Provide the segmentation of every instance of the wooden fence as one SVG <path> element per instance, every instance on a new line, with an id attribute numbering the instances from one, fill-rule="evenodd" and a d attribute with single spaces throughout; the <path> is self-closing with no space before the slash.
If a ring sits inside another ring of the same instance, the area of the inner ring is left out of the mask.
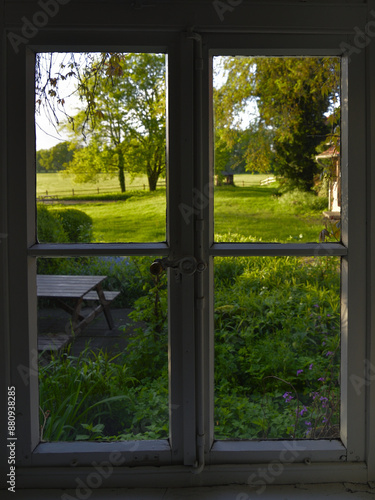
<path id="1" fill-rule="evenodd" d="M 119 191 L 112 188 L 102 188 L 99 186 L 93 186 L 90 188 L 78 188 L 76 187 L 67 189 L 59 190 L 54 189 L 42 190 L 37 190 L 37 197 L 38 201 L 46 201 L 51 202 L 55 201 L 59 198 L 89 195 L 102 194 L 108 194 L 116 192 L 118 193 Z M 126 191 L 146 190 L 150 189 L 149 188 L 148 184 L 143 184 L 135 185 L 131 184 Z M 157 187 L 165 187 L 166 185 L 165 180 L 162 180 L 157 183 Z"/>

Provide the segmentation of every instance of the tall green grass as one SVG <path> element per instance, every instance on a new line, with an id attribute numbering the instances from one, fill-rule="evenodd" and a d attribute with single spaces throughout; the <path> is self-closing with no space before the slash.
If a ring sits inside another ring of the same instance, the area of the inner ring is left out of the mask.
<path id="1" fill-rule="evenodd" d="M 168 438 L 168 399 L 166 387 L 167 377 L 149 384 L 142 384 L 133 376 L 124 356 L 109 357 L 103 350 L 92 352 L 89 345 L 77 356 L 73 356 L 67 351 L 55 356 L 46 364 L 40 367 L 39 376 L 41 440 L 50 441 L 98 440 L 112 440 L 131 439 L 135 437 L 145 439 Z"/>

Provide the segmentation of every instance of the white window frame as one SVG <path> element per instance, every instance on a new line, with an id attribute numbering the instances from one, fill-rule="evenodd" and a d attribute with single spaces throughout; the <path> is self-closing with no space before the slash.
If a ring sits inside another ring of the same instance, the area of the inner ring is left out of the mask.
<path id="1" fill-rule="evenodd" d="M 366 235 L 364 226 L 360 227 L 355 221 L 357 217 L 365 218 L 366 204 L 363 195 L 366 184 L 364 167 L 360 175 L 347 167 L 353 163 L 365 165 L 365 117 L 359 113 L 362 105 L 364 79 L 358 76 L 364 74 L 364 56 L 352 60 L 349 69 L 348 58 L 342 57 L 342 140 L 345 145 L 342 151 L 342 186 L 344 207 L 342 213 L 342 244 L 321 244 L 215 243 L 213 239 L 212 214 L 212 195 L 205 219 L 209 220 L 211 224 L 208 234 L 209 259 L 218 256 L 255 256 L 259 255 L 276 256 L 284 255 L 301 256 L 335 255 L 342 257 L 342 287 L 341 308 L 342 312 L 341 333 L 342 337 L 341 380 L 341 440 L 299 441 L 299 450 L 293 458 L 293 462 L 331 462 L 330 473 L 334 478 L 335 464 L 343 461 L 347 464 L 355 462 L 365 462 L 365 391 L 359 391 L 352 382 L 358 377 L 363 377 L 363 362 L 366 350 L 365 338 L 359 339 L 355 333 L 361 326 L 365 331 L 366 303 L 366 290 L 358 284 L 366 281 L 365 262 Z M 220 35 L 204 36 L 204 44 L 209 58 L 215 55 L 292 56 L 339 56 L 340 38 L 335 36 L 303 37 L 294 34 L 272 35 Z M 270 462 L 285 454 L 286 445 L 285 441 L 242 441 L 214 441 L 205 462 L 213 464 Z M 211 307 L 213 303 L 213 279 L 207 275 L 206 291 Z M 208 73 L 205 84 L 206 98 L 212 107 L 210 76 Z M 355 204 L 358 213 L 354 219 L 348 217 L 348 200 Z M 206 428 L 212 433 L 212 400 L 211 406 L 206 412 L 207 417 Z M 211 161 L 211 172 L 205 172 L 206 178 L 203 182 L 203 187 L 213 178 Z M 205 136 L 203 143 L 209 144 L 211 138 Z M 207 119 L 212 123 L 213 110 Z M 349 124 L 353 122 L 357 124 L 354 130 Z M 313 475 L 313 467 L 309 467 L 309 474 Z M 209 126 L 203 126 L 204 130 L 209 131 Z M 207 376 L 209 383 L 212 370 Z M 208 268 L 212 272 L 212 261 Z M 349 239 L 352 243 L 348 252 Z M 214 335 L 211 326 L 210 335 Z M 213 338 L 210 343 L 212 350 Z M 350 282 L 354 287 L 349 287 Z"/>
<path id="2" fill-rule="evenodd" d="M 8 70 L 2 78 L 2 156 L 3 162 L 0 231 L 3 236 L 0 246 L 3 279 L 0 288 L 4 297 L 1 301 L 2 345 L 4 381 L 17 389 L 17 467 L 19 487 L 75 487 L 77 478 L 85 479 L 93 470 L 93 463 L 108 462 L 116 466 L 103 486 L 143 486 L 146 475 L 150 486 L 226 484 L 254 482 L 259 475 L 269 472 L 269 463 L 282 462 L 282 472 L 273 478 L 272 483 L 353 481 L 362 482 L 375 479 L 375 392 L 364 363 L 375 364 L 375 349 L 373 340 L 373 293 L 375 278 L 370 256 L 375 244 L 374 218 L 375 207 L 370 194 L 375 191 L 375 176 L 370 176 L 375 149 L 369 136 L 375 125 L 375 92 L 368 82 L 375 82 L 374 49 L 370 46 L 351 58 L 343 57 L 343 86 L 342 209 L 342 244 L 307 245 L 219 244 L 213 242 L 212 193 L 193 224 L 183 227 L 180 210 L 170 210 L 168 244 L 131 244 L 54 246 L 35 244 L 34 88 L 32 79 L 35 51 L 147 50 L 169 52 L 169 115 L 170 127 L 168 184 L 178 189 L 168 189 L 168 206 L 178 208 L 179 203 L 194 207 L 194 193 L 212 185 L 211 77 L 208 62 L 214 54 L 285 55 L 342 55 L 342 41 L 354 44 L 353 26 L 366 27 L 366 5 L 336 7 L 331 14 L 341 14 L 328 25 L 321 18 L 319 5 L 310 7 L 311 18 L 306 21 L 304 8 L 298 6 L 291 26 L 277 7 L 257 7 L 258 19 L 247 29 L 243 19 L 253 19 L 254 9 L 251 4 L 235 9 L 230 22 L 209 21 L 203 6 L 194 13 L 208 27 L 187 31 L 179 22 L 178 9 L 159 7 L 172 24 L 171 30 L 152 30 L 153 14 L 138 18 L 138 30 L 96 30 L 98 19 L 94 13 L 88 15 L 89 28 L 83 35 L 71 20 L 59 31 L 41 30 L 33 42 L 16 54 L 9 43 L 1 56 L 2 67 Z M 168 245 L 179 255 L 196 255 L 208 262 L 207 272 L 192 277 L 182 276 L 183 292 L 171 278 L 169 306 L 171 379 L 170 390 L 172 440 L 111 443 L 38 443 L 38 388 L 36 358 L 36 256 L 69 255 L 168 255 Z M 289 444 L 282 441 L 245 442 L 227 441 L 213 442 L 213 257 L 220 255 L 260 255 L 342 255 L 342 389 L 341 440 L 304 440 L 300 449 L 286 457 Z M 272 31 L 262 24 L 265 15 L 274 22 Z M 361 390 L 352 381 L 364 380 Z M 181 312 L 187 320 L 181 323 L 178 318 Z M 9 31 L 21 33 L 10 24 Z"/>

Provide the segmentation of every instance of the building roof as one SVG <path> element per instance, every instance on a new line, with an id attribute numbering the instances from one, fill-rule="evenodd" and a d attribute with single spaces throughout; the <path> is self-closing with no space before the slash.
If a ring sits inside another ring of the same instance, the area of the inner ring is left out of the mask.
<path id="1" fill-rule="evenodd" d="M 337 145 L 331 145 L 328 149 L 324 151 L 315 157 L 317 159 L 324 159 L 329 158 L 336 157 L 340 155 L 340 153 L 337 147 Z"/>

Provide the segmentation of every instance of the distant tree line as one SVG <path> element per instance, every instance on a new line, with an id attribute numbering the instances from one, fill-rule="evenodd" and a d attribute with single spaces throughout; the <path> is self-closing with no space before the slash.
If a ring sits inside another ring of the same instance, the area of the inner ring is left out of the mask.
<path id="1" fill-rule="evenodd" d="M 69 163 L 73 160 L 74 152 L 71 143 L 67 141 L 65 141 L 49 149 L 44 149 L 36 151 L 36 169 L 38 173 L 57 172 L 67 169 Z"/>

